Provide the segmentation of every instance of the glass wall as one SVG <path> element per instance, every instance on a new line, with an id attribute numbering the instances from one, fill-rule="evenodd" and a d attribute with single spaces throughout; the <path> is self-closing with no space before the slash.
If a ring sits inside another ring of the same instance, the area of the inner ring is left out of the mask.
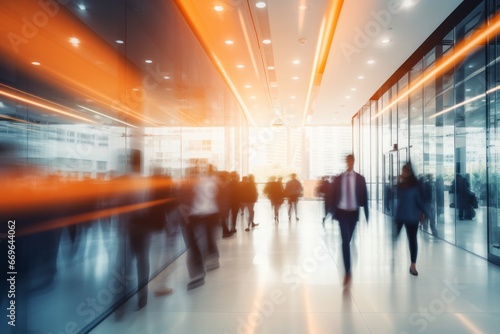
<path id="1" fill-rule="evenodd" d="M 384 113 L 369 122 L 362 121 L 359 130 L 363 139 L 368 133 L 372 137 L 371 146 L 363 148 L 363 152 L 374 151 L 380 147 L 382 151 L 377 155 L 383 160 L 379 179 L 374 179 L 383 189 L 383 211 L 390 215 L 393 209 L 395 179 L 403 163 L 410 160 L 426 191 L 424 195 L 432 211 L 429 224 L 424 225 L 425 231 L 478 255 L 499 263 L 499 230 L 497 184 L 498 155 L 496 142 L 498 137 L 497 104 L 497 82 L 500 77 L 498 69 L 497 42 L 498 36 L 488 39 L 475 39 L 479 31 L 483 31 L 499 16 L 496 1 L 480 1 L 475 10 L 465 13 L 460 21 L 454 23 L 452 30 L 435 32 L 441 36 L 441 41 L 429 50 L 377 100 L 370 104 L 372 110 L 360 109 L 359 120 L 366 120 L 365 115 L 373 114 L 376 107 Z M 374 165 L 378 161 L 372 154 L 362 154 L 362 165 Z M 463 47 L 471 47 L 466 56 L 457 56 Z M 378 122 L 382 124 L 383 131 L 377 132 Z M 372 136 L 380 136 L 381 146 Z"/>
<path id="2" fill-rule="evenodd" d="M 2 184 L 0 246 L 1 261 L 6 264 L 9 244 L 11 257 L 10 275 L 15 276 L 16 294 L 7 294 L 6 266 L 2 266 L 0 306 L 4 310 L 15 301 L 16 333 L 67 333 L 86 332 L 124 301 L 132 296 L 154 276 L 184 252 L 185 246 L 178 225 L 180 215 L 173 205 L 166 206 L 155 230 L 142 239 L 144 247 L 137 246 L 138 239 L 130 232 L 127 218 L 134 210 L 136 192 L 126 180 L 131 179 L 132 164 L 139 156 L 141 177 L 160 176 L 170 199 L 175 198 L 177 183 L 194 161 L 212 163 L 218 168 L 244 172 L 248 164 L 241 144 L 247 136 L 246 123 L 237 102 L 172 3 L 158 0 L 140 2 L 122 0 L 86 1 L 87 7 L 72 1 L 42 1 L 21 0 L 12 2 L 3 1 L 0 8 L 0 41 L 0 179 Z M 10 333 L 13 327 L 1 321 L 0 333 Z M 149 273 L 149 277 L 139 276 L 141 272 Z"/>

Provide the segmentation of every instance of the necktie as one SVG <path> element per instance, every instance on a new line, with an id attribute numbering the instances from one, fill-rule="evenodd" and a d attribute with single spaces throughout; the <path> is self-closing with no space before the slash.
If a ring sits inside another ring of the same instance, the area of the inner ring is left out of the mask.
<path id="1" fill-rule="evenodd" d="M 352 210 L 353 208 L 352 198 L 351 179 L 351 173 L 346 173 L 345 178 L 346 176 L 345 182 L 346 180 L 345 186 L 346 184 L 346 206 L 348 210 Z"/>

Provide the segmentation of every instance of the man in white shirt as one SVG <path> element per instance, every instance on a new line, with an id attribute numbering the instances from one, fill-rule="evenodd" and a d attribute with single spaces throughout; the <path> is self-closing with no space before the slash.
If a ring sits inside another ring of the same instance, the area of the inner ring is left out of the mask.
<path id="1" fill-rule="evenodd" d="M 350 242 L 359 218 L 359 208 L 363 206 L 367 223 L 369 218 L 368 205 L 368 200 L 366 182 L 364 177 L 353 171 L 354 163 L 354 156 L 351 154 L 346 157 L 347 170 L 334 179 L 332 190 L 332 205 L 335 216 L 339 222 L 341 233 L 343 258 L 345 270 L 344 285 L 349 285 L 351 277 Z"/>

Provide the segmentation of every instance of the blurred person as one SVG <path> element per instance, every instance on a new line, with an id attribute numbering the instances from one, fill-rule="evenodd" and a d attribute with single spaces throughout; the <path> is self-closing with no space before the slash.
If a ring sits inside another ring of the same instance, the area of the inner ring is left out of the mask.
<path id="1" fill-rule="evenodd" d="M 288 218 L 291 222 L 292 209 L 294 210 L 296 222 L 300 220 L 297 214 L 297 206 L 299 197 L 303 195 L 303 188 L 295 173 L 290 174 L 291 179 L 285 184 L 284 196 L 287 197 L 289 206 L 288 209 Z"/>
<path id="2" fill-rule="evenodd" d="M 213 270 L 219 268 L 219 253 L 215 233 L 219 217 L 219 210 L 217 202 L 219 191 L 218 181 L 213 168 L 209 167 L 207 172 L 198 166 L 195 168 L 186 188 L 184 188 L 185 194 L 184 200 L 186 205 L 183 210 L 186 215 L 183 224 L 184 239 L 188 248 L 187 255 L 187 265 L 190 281 L 187 286 L 188 291 L 204 284 L 205 282 L 206 271 Z"/>
<path id="3" fill-rule="evenodd" d="M 230 220 L 231 224 L 229 228 L 231 233 L 236 233 L 237 231 L 236 227 L 238 215 L 238 213 L 241 207 L 241 201 L 240 185 L 239 180 L 240 182 L 240 175 L 235 171 L 230 172 L 229 191 L 230 195 L 229 199 L 229 203 L 231 215 L 231 219 Z"/>
<path id="4" fill-rule="evenodd" d="M 161 184 L 161 175 L 155 175 L 152 177 L 144 177 L 142 174 L 142 151 L 134 148 L 131 152 L 130 163 L 131 173 L 115 180 L 121 182 L 129 187 L 130 193 L 124 194 L 121 205 L 146 204 L 146 206 L 130 212 L 121 214 L 119 218 L 120 224 L 126 226 L 126 235 L 131 256 L 135 259 L 136 265 L 138 297 L 138 308 L 141 309 L 147 304 L 148 296 L 148 284 L 150 276 L 150 264 L 149 257 L 151 242 L 151 237 L 153 233 L 161 231 L 165 228 L 166 204 L 166 200 L 169 195 L 164 184 Z M 165 288 L 155 293 L 159 294 L 168 294 L 173 291 L 169 288 Z M 122 258 L 126 249 L 118 254 L 119 258 Z M 152 205 L 152 201 L 158 201 L 162 204 Z M 120 318 L 123 312 L 117 312 L 117 318 Z M 121 265 L 125 268 L 125 263 Z"/>
<path id="5" fill-rule="evenodd" d="M 217 173 L 219 188 L 218 204 L 219 210 L 219 223 L 222 228 L 222 237 L 227 238 L 233 235 L 233 232 L 229 229 L 228 224 L 230 208 L 230 192 L 229 183 L 230 177 L 229 172 L 225 171 L 221 171 Z"/>
<path id="6" fill-rule="evenodd" d="M 282 177 L 274 178 L 276 177 L 271 177 L 264 189 L 264 192 L 267 196 L 271 203 L 272 208 L 274 215 L 274 219 L 275 225 L 279 225 L 279 211 L 281 206 L 284 201 L 284 190 L 282 182 Z"/>
<path id="7" fill-rule="evenodd" d="M 397 206 L 395 214 L 395 232 L 392 240 L 396 241 L 404 224 L 406 231 L 409 244 L 411 265 L 410 263 L 409 273 L 417 277 L 416 263 L 418 251 L 417 235 L 420 218 L 422 213 L 427 217 L 431 217 L 427 206 L 423 201 L 421 191 L 419 188 L 419 182 L 414 173 L 410 163 L 408 162 L 403 166 L 397 188 Z"/>
<path id="8" fill-rule="evenodd" d="M 353 170 L 355 160 L 354 155 L 350 154 L 346 156 L 346 163 L 347 167 L 346 171 L 336 177 L 332 186 L 332 202 L 331 206 L 334 212 L 336 218 L 339 222 L 342 240 L 342 248 L 344 267 L 345 267 L 344 286 L 349 284 L 351 279 L 351 269 L 350 242 L 354 233 L 356 225 L 359 219 L 360 206 L 364 208 L 365 217 L 367 223 L 369 218 L 368 199 L 367 188 L 365 178 L 361 175 Z"/>
<path id="9" fill-rule="evenodd" d="M 315 189 L 316 196 L 321 197 L 323 200 L 324 211 L 324 215 L 322 219 L 322 223 L 323 227 L 325 226 L 325 222 L 329 214 L 332 214 L 330 204 L 331 206 L 331 201 L 329 198 L 329 194 L 331 193 L 330 188 L 330 184 L 331 186 L 328 176 L 323 176 L 318 182 Z"/>
<path id="10" fill-rule="evenodd" d="M 258 195 L 257 187 L 256 185 L 254 176 L 251 173 L 249 176 L 244 178 L 240 188 L 242 196 L 241 196 L 243 208 L 242 211 L 243 213 L 245 209 L 248 211 L 248 216 L 247 227 L 244 231 L 250 231 L 250 228 L 253 228 L 259 225 L 259 224 L 254 223 L 254 208 L 256 201 L 257 203 Z"/>
<path id="11" fill-rule="evenodd" d="M 424 202 L 427 207 L 430 216 L 422 217 L 422 227 L 425 231 L 428 228 L 430 228 L 433 235 L 438 237 L 438 233 L 436 227 L 436 222 L 434 202 L 434 191 L 435 193 L 433 178 L 433 174 L 427 174 L 424 178 L 421 185 L 422 187 L 422 197 Z"/>

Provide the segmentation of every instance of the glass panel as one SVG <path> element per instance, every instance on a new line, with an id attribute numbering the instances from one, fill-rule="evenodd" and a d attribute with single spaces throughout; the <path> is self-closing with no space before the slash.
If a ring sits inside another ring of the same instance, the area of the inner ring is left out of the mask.
<path id="1" fill-rule="evenodd" d="M 456 244 L 470 251 L 483 257 L 487 257 L 487 230 L 486 207 L 480 201 L 486 197 L 486 114 L 484 93 L 486 85 L 485 76 L 485 47 L 479 46 L 470 54 L 455 68 L 455 89 L 456 103 L 467 102 L 455 109 L 455 192 L 457 214 L 456 229 Z M 481 7 L 469 14 L 456 29 L 457 38 L 465 39 L 476 30 L 484 13 Z"/>
<path id="2" fill-rule="evenodd" d="M 397 103 L 397 116 L 398 122 L 394 124 L 398 124 L 398 148 L 408 148 L 409 133 L 408 124 L 409 124 L 408 103 L 408 97 L 405 97 Z M 398 82 L 398 96 L 406 92 L 408 87 L 408 73 Z"/>
<path id="3" fill-rule="evenodd" d="M 490 255 L 500 258 L 500 93 L 497 91 L 488 95 L 487 99 L 489 107 L 489 131 L 490 137 L 488 145 L 488 167 L 489 172 L 488 177 L 488 190 L 489 232 L 489 246 L 488 248 Z M 493 62 L 492 66 L 488 67 L 490 81 L 489 84 L 490 89 L 498 87 L 498 81 L 500 77 L 500 63 L 496 58 L 500 53 L 500 45 L 498 38 L 497 36 L 492 42 L 490 46 L 490 58 Z"/>

